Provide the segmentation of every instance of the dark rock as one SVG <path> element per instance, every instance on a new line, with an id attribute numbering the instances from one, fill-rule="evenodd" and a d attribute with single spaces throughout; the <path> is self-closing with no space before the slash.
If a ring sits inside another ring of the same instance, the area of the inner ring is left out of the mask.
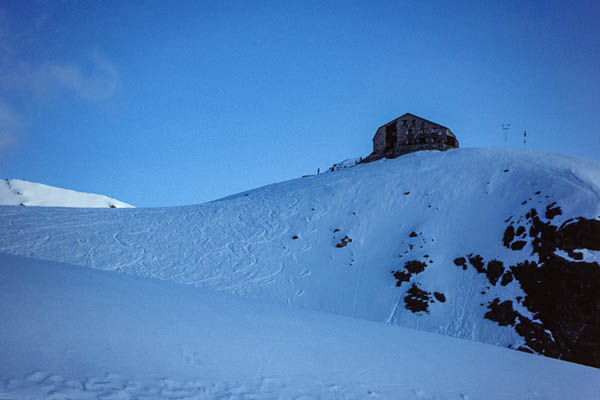
<path id="1" fill-rule="evenodd" d="M 485 272 L 483 258 L 479 255 L 472 256 L 472 254 L 469 258 L 470 265 L 471 264 L 479 273 L 483 273 Z"/>
<path id="2" fill-rule="evenodd" d="M 411 273 L 412 274 L 417 274 L 423 272 L 427 265 L 423 262 L 415 260 L 410 260 L 412 261 L 407 261 L 405 264 L 405 269 Z"/>
<path id="3" fill-rule="evenodd" d="M 535 209 L 533 209 L 528 213 L 531 225 L 529 234 L 533 239 L 532 243 L 534 250 L 540 257 L 540 261 L 545 261 L 549 259 L 557 249 L 568 251 L 584 248 L 592 250 L 600 250 L 600 221 L 582 218 L 575 219 L 558 227 L 554 226 L 549 222 L 542 222 L 539 218 Z"/>
<path id="4" fill-rule="evenodd" d="M 410 233 L 409 236 L 409 237 L 414 238 L 412 237 L 416 237 L 418 236 L 416 232 L 415 233 L 414 231 Z"/>
<path id="5" fill-rule="evenodd" d="M 460 257 L 453 260 L 454 264 L 458 266 L 465 266 L 466 262 L 466 261 L 465 257 Z"/>
<path id="6" fill-rule="evenodd" d="M 411 274 L 403 271 L 397 270 L 399 271 L 392 271 L 393 275 L 397 280 L 396 285 L 397 287 L 401 286 L 403 282 L 407 282 L 410 280 Z"/>
<path id="7" fill-rule="evenodd" d="M 583 253 L 575 251 L 579 249 L 600 250 L 600 221 L 581 218 L 571 219 L 557 227 L 548 222 L 541 221 L 536 210 L 531 209 L 526 216 L 530 224 L 529 235 L 532 240 L 533 254 L 538 254 L 538 261 L 525 260 L 510 268 L 513 276 L 519 283 L 526 295 L 523 299 L 516 297 L 534 316 L 536 323 L 521 315 L 515 329 L 525 340 L 528 347 L 537 353 L 587 365 L 600 367 L 600 315 L 600 265 L 596 262 L 583 262 Z M 553 203 L 546 207 L 546 218 L 550 220 L 563 212 Z M 566 251 L 573 260 L 568 260 L 557 254 L 558 250 Z"/>
<path id="8" fill-rule="evenodd" d="M 489 311 L 484 315 L 484 318 L 497 322 L 501 326 L 514 326 L 516 319 L 519 315 L 519 314 L 513 310 L 512 301 L 508 300 L 500 303 L 499 298 L 495 298 L 488 306 Z"/>
<path id="9" fill-rule="evenodd" d="M 584 248 L 591 250 L 600 250 L 600 221 L 591 219 L 579 218 L 573 222 L 562 226 L 559 228 L 560 240 L 560 248 L 564 250 L 572 250 Z"/>
<path id="10" fill-rule="evenodd" d="M 409 310 L 414 313 L 421 312 L 428 312 L 428 304 L 431 300 L 430 293 L 427 292 L 421 289 L 414 283 L 407 292 L 407 296 L 404 297 L 405 304 L 405 308 Z"/>
<path id="11" fill-rule="evenodd" d="M 349 236 L 345 235 L 341 240 L 339 244 L 338 242 L 336 245 L 337 248 L 341 248 L 345 247 L 348 243 L 352 242 L 352 240 Z"/>
<path id="12" fill-rule="evenodd" d="M 500 260 L 491 260 L 485 268 L 482 256 L 471 254 L 467 256 L 469 263 L 480 273 L 485 273 L 491 284 L 495 286 L 499 279 L 503 287 L 516 279 L 526 296 L 517 296 L 515 300 L 533 314 L 532 320 L 515 310 L 511 300 L 501 301 L 498 297 L 490 303 L 485 318 L 496 322 L 502 326 L 513 326 L 515 330 L 526 342 L 522 350 L 600 368 L 600 280 L 600 263 L 584 261 L 585 255 L 580 249 L 600 251 L 600 220 L 581 218 L 570 219 L 558 226 L 552 225 L 552 220 L 563 212 L 555 202 L 547 206 L 544 215 L 548 221 L 542 221 L 536 209 L 532 208 L 525 215 L 529 229 L 524 226 L 507 226 L 502 238 L 503 245 L 514 250 L 522 250 L 529 241 L 532 246 L 532 256 L 537 255 L 537 261 L 529 259 L 505 269 Z M 466 269 L 466 259 L 457 257 L 453 263 Z M 569 259 L 562 257 L 558 251 L 568 252 Z M 515 241 L 516 235 L 524 240 Z"/>
<path id="13" fill-rule="evenodd" d="M 511 244 L 510 248 L 515 251 L 517 251 L 523 249 L 527 243 L 526 241 L 520 240 L 521 241 L 516 241 Z"/>
<path id="14" fill-rule="evenodd" d="M 526 213 L 525 217 L 526 219 L 530 219 L 533 215 L 533 214 L 537 215 L 537 211 L 535 209 L 531 209 L 528 213 Z M 520 222 L 520 219 L 519 220 Z"/>
<path id="15" fill-rule="evenodd" d="M 524 332 L 530 336 L 534 333 L 539 336 L 541 331 L 549 330 L 557 341 L 549 348 L 547 340 L 542 342 L 537 338 L 537 343 L 527 345 L 540 354 L 555 354 L 566 360 L 600 368 L 600 341 L 596 338 L 600 337 L 600 266 L 596 263 L 578 262 L 566 260 L 556 255 L 549 260 L 539 265 L 535 262 L 525 261 L 512 268 L 513 276 L 518 280 L 526 295 L 522 304 L 543 324 L 540 328 L 530 324 Z"/>
<path id="16" fill-rule="evenodd" d="M 495 286 L 500 277 L 504 272 L 504 266 L 502 262 L 497 260 L 493 260 L 488 262 L 486 271 L 486 275 L 491 284 Z"/>
<path id="17" fill-rule="evenodd" d="M 513 226 L 509 225 L 506 229 L 503 236 L 503 243 L 506 248 L 510 247 L 510 243 L 514 240 L 515 234 L 515 230 Z"/>
<path id="18" fill-rule="evenodd" d="M 560 207 L 556 206 L 556 202 L 553 202 L 546 207 L 546 211 L 545 216 L 546 218 L 551 220 L 552 219 L 556 216 L 558 215 L 562 215 L 562 211 Z"/>
<path id="19" fill-rule="evenodd" d="M 583 260 L 583 253 L 574 251 L 573 250 L 569 250 L 568 253 L 569 257 L 574 258 L 572 259 L 577 260 L 579 261 Z"/>
<path id="20" fill-rule="evenodd" d="M 504 286 L 508 285 L 509 283 L 513 281 L 513 276 L 511 272 L 510 271 L 506 271 L 502 277 L 501 281 L 501 285 Z"/>

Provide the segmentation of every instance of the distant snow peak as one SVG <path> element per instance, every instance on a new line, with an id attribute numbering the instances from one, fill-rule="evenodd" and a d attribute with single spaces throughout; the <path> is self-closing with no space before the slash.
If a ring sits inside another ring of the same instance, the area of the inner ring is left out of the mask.
<path id="1" fill-rule="evenodd" d="M 133 208 L 134 206 L 103 195 L 79 192 L 26 181 L 17 179 L 4 179 L 0 184 L 0 205 L 38 206 L 39 207 L 61 207 L 84 208 Z"/>

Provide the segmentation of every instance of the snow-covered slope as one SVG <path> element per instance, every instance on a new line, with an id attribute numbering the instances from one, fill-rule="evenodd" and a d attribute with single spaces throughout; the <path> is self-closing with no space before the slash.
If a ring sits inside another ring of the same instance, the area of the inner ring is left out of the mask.
<path id="1" fill-rule="evenodd" d="M 5 179 L 0 182 L 0 205 L 42 206 L 45 207 L 66 207 L 89 208 L 133 208 L 133 206 L 109 197 L 102 195 L 78 192 L 71 190 L 58 188 L 42 184 L 25 181 L 17 179 Z"/>
<path id="2" fill-rule="evenodd" d="M 0 399 L 391 399 L 593 399 L 597 394 L 600 370 L 551 359 L 547 359 L 488 345 L 323 313 L 298 310 L 171 283 L 79 267 L 0 254 Z"/>
<path id="3" fill-rule="evenodd" d="M 210 203 L 187 207 L 125 210 L 0 208 L 0 252 L 153 277 L 307 308 L 526 350 L 600 367 L 600 351 L 596 333 L 599 329 L 600 251 L 600 162 L 565 155 L 521 150 L 461 149 L 444 152 L 422 152 L 268 186 Z"/>

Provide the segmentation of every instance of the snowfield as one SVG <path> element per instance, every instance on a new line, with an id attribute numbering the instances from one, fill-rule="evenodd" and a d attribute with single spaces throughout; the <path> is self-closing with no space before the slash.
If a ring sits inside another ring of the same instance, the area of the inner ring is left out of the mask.
<path id="1" fill-rule="evenodd" d="M 600 316 L 600 162 L 566 155 L 514 149 L 459 149 L 443 152 L 426 151 L 352 167 L 346 164 L 333 171 L 259 188 L 210 203 L 183 207 L 120 210 L 0 207 L 0 263 L 3 277 L 2 319 L 7 321 L 0 334 L 10 361 L 1 367 L 5 392 L 27 394 L 42 390 L 74 390 L 78 397 L 89 387 L 107 387 L 106 396 L 169 398 L 168 389 L 187 390 L 188 398 L 359 398 L 426 398 L 447 399 L 504 398 L 593 398 L 600 379 L 596 369 L 450 337 L 514 348 L 598 367 Z"/>
<path id="2" fill-rule="evenodd" d="M 13 256 L 0 255 L 0 355 L 0 399 L 488 399 L 593 399 L 597 393 L 600 370 L 474 342 L 318 312 L 301 310 L 156 280 Z"/>
<path id="3" fill-rule="evenodd" d="M 17 179 L 5 179 L 0 184 L 0 205 L 42 206 L 45 207 L 66 207 L 89 208 L 134 208 L 131 205 L 103 195 L 77 192 L 72 190 L 58 188 L 38 183 L 35 183 Z"/>

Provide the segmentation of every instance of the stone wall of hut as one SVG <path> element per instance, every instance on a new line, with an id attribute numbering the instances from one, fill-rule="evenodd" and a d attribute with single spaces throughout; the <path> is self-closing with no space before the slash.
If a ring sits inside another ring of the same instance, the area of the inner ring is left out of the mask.
<path id="1" fill-rule="evenodd" d="M 392 158 L 396 157 L 400 155 L 422 150 L 437 150 L 442 151 L 453 148 L 457 148 L 459 145 L 454 135 L 449 132 L 449 129 L 425 120 L 411 116 L 405 116 L 391 122 L 379 128 L 373 140 L 373 153 L 368 157 L 372 160 L 383 157 Z"/>

